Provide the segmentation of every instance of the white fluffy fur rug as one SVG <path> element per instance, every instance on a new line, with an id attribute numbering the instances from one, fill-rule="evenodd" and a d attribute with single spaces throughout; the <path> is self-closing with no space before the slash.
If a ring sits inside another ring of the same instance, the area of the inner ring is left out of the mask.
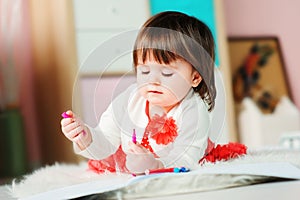
<path id="1" fill-rule="evenodd" d="M 10 187 L 10 190 L 13 196 L 18 198 L 31 196 L 32 195 L 43 192 L 76 184 L 99 180 L 107 179 L 108 180 L 117 175 L 111 174 L 99 175 L 93 172 L 87 170 L 87 163 L 84 162 L 79 164 L 64 164 L 58 163 L 51 166 L 46 166 L 35 171 L 31 174 L 24 176 L 21 181 L 14 181 Z M 254 151 L 248 150 L 247 155 L 228 161 L 220 162 L 214 164 L 206 163 L 200 168 L 207 168 L 215 166 L 222 166 L 246 163 L 284 162 L 288 162 L 300 168 L 300 151 L 285 150 L 279 149 L 270 149 L 266 150 L 260 150 Z M 195 177 L 192 178 L 193 182 L 198 184 L 193 188 L 190 187 L 190 191 L 204 191 L 221 188 L 238 186 L 262 182 L 261 177 L 249 176 L 235 176 L 225 175 L 221 177 L 203 176 L 202 177 L 198 177 L 199 181 L 195 181 Z M 149 190 L 149 182 L 145 182 L 138 185 L 134 184 L 121 190 L 123 193 L 129 197 L 138 197 L 139 193 L 144 192 L 142 196 L 147 196 L 146 190 L 147 186 Z M 163 195 L 170 194 L 175 192 L 179 193 L 186 190 L 186 188 L 179 190 L 173 187 L 174 191 L 164 191 Z M 156 184 L 151 184 L 153 190 L 161 186 L 156 180 Z M 156 195 L 160 195 L 159 193 L 155 193 Z M 108 194 L 109 196 L 113 194 Z"/>

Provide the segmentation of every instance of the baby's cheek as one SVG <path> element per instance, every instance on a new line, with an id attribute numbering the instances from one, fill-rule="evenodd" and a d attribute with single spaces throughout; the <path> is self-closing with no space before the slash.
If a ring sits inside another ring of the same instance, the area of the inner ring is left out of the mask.
<path id="1" fill-rule="evenodd" d="M 175 99 L 178 101 L 182 100 L 184 98 L 191 88 L 191 85 L 183 79 L 181 78 L 177 78 L 170 81 L 166 81 L 163 83 L 165 88 L 167 88 L 170 98 Z"/>

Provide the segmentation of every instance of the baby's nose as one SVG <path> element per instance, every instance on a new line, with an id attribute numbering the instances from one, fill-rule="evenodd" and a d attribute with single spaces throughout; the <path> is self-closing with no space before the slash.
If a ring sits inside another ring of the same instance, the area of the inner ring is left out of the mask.
<path id="1" fill-rule="evenodd" d="M 151 73 L 149 79 L 149 83 L 151 84 L 160 85 L 161 84 L 161 80 L 159 74 L 155 73 Z"/>

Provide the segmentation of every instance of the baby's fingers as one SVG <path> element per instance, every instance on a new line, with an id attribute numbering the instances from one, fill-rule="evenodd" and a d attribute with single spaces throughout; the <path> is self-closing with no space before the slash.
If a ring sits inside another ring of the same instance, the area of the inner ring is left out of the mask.
<path id="1" fill-rule="evenodd" d="M 82 126 L 78 126 L 78 127 L 72 129 L 65 134 L 67 138 L 73 141 L 74 141 L 74 140 L 79 134 L 83 133 L 84 130 Z"/>
<path id="2" fill-rule="evenodd" d="M 128 144 L 132 153 L 148 153 L 148 150 L 144 148 L 141 144 L 137 143 L 136 144 L 130 141 L 129 142 Z"/>
<path id="3" fill-rule="evenodd" d="M 62 131 L 66 136 L 67 138 L 71 139 L 76 136 L 76 132 L 74 136 L 74 132 L 79 129 L 79 130 L 83 130 L 83 126 L 80 122 L 76 121 L 73 120 L 75 119 L 70 118 L 66 118 L 61 121 L 62 127 Z"/>
<path id="4" fill-rule="evenodd" d="M 74 119 L 72 118 L 63 118 L 61 121 L 61 126 L 64 127 L 68 126 L 69 125 L 74 122 Z"/>

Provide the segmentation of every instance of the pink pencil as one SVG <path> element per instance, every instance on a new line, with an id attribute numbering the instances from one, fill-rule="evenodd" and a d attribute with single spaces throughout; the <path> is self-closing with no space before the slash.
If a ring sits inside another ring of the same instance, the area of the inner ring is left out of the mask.
<path id="1" fill-rule="evenodd" d="M 136 138 L 136 134 L 135 129 L 133 129 L 132 140 L 132 142 L 136 144 L 137 142 Z"/>
<path id="2" fill-rule="evenodd" d="M 70 118 L 72 116 L 69 115 L 65 112 L 64 112 L 60 115 L 64 118 Z"/>

